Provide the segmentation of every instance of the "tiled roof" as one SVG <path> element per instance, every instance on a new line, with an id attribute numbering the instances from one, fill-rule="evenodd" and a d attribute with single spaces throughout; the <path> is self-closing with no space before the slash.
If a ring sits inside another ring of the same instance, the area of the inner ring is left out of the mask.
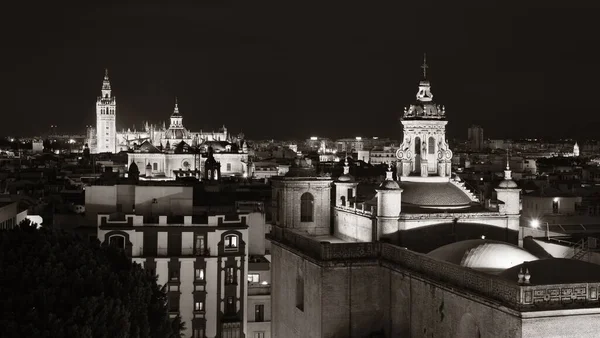
<path id="1" fill-rule="evenodd" d="M 471 204 L 471 199 L 459 188 L 453 184 L 448 182 L 441 183 L 410 182 L 401 182 L 400 185 L 403 190 L 402 195 L 402 202 L 413 205 L 438 207 L 445 206 L 465 206 Z"/>

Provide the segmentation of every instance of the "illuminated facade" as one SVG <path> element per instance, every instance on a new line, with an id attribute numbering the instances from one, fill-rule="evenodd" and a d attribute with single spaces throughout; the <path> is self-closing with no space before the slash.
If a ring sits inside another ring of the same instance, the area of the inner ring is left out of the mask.
<path id="1" fill-rule="evenodd" d="M 91 153 L 114 153 L 130 150 L 140 145 L 146 141 L 150 142 L 154 146 L 168 149 L 183 141 L 192 146 L 198 146 L 206 142 L 228 142 L 235 143 L 242 139 L 243 135 L 234 136 L 230 135 L 224 126 L 217 131 L 205 132 L 193 132 L 186 129 L 183 124 L 183 117 L 179 111 L 178 104 L 176 100 L 174 111 L 170 118 L 170 124 L 168 129 L 163 122 L 160 126 L 144 122 L 144 130 L 128 130 L 117 131 L 116 122 L 117 107 L 115 98 L 112 94 L 111 86 L 108 75 L 106 70 L 101 91 L 96 104 L 96 127 L 87 126 L 87 142 Z"/>
<path id="2" fill-rule="evenodd" d="M 264 238 L 264 215 L 259 212 L 240 212 L 235 215 L 193 215 L 193 187 L 188 186 L 152 183 L 152 185 L 119 184 L 90 186 L 85 199 L 90 215 L 96 215 L 97 235 L 101 242 L 124 250 L 135 262 L 152 271 L 158 276 L 158 284 L 166 286 L 169 314 L 172 318 L 179 314 L 186 326 L 184 337 L 202 338 L 209 337 L 228 337 L 237 338 L 246 337 L 248 310 L 249 227 L 261 230 Z M 257 317 L 251 315 L 252 321 Z M 270 288 L 268 284 L 262 287 Z"/>

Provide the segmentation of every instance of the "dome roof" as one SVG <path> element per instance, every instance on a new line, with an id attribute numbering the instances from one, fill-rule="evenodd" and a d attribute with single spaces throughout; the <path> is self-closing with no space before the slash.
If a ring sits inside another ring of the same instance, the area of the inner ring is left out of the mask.
<path id="1" fill-rule="evenodd" d="M 538 257 L 517 246 L 508 243 L 496 241 L 480 239 L 474 239 L 452 243 L 438 248 L 428 253 L 428 256 L 441 260 L 447 261 L 455 264 L 483 271 L 492 272 L 500 272 L 525 262 L 538 260 Z"/>
<path id="2" fill-rule="evenodd" d="M 400 186 L 396 181 L 392 180 L 386 180 L 381 183 L 381 185 L 376 189 L 381 190 L 399 190 L 400 188 Z"/>
<path id="3" fill-rule="evenodd" d="M 516 282 L 518 281 L 518 274 L 521 268 L 525 272 L 527 268 L 531 276 L 530 283 L 534 285 L 564 284 L 569 283 L 575 283 L 598 282 L 600 279 L 600 265 L 595 264 L 588 262 L 573 259 L 555 258 L 549 258 L 525 263 L 514 266 L 502 272 L 499 276 L 505 279 Z"/>
<path id="4" fill-rule="evenodd" d="M 444 207 L 451 208 L 469 207 L 472 201 L 465 192 L 455 185 L 449 182 L 410 182 L 402 181 L 399 186 L 403 189 L 402 198 L 402 203 L 413 205 L 426 208 L 436 208 L 443 209 Z"/>
<path id="5" fill-rule="evenodd" d="M 165 138 L 170 139 L 182 139 L 187 138 L 188 133 L 186 129 L 180 128 L 169 128 L 165 133 Z"/>
<path id="6" fill-rule="evenodd" d="M 498 188 L 511 189 L 518 188 L 518 186 L 514 181 L 510 180 L 504 180 L 499 183 Z"/>
<path id="7" fill-rule="evenodd" d="M 348 174 L 344 174 L 338 177 L 338 179 L 339 182 L 352 182 L 354 181 L 354 177 L 352 175 Z"/>

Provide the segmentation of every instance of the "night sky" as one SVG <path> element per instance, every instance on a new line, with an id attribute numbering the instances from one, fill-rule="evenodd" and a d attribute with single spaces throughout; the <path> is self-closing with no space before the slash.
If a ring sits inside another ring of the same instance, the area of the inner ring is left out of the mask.
<path id="1" fill-rule="evenodd" d="M 269 4 L 245 1 L 245 5 L 208 5 L 201 0 L 202 6 L 111 5 L 79 7 L 52 2 L 37 6 L 32 2 L 4 7 L 2 21 L 4 61 L 1 85 L 4 122 L 0 126 L 1 135 L 32 135 L 46 132 L 51 124 L 57 124 L 60 132 L 84 133 L 85 124 L 95 124 L 95 101 L 100 92 L 104 68 L 108 68 L 117 105 L 117 128 L 167 120 L 173 109 L 174 97 L 178 96 L 185 127 L 192 130 L 213 130 L 225 124 L 231 132 L 244 132 L 248 138 L 304 138 L 314 135 L 334 137 L 373 136 L 400 138 L 401 131 L 398 119 L 404 107 L 415 99 L 424 51 L 427 56 L 434 100 L 447 107 L 449 136 L 466 138 L 468 125 L 481 124 L 489 138 L 560 136 L 577 138 L 596 137 L 600 124 L 600 103 L 596 98 L 600 92 L 600 38 L 598 6 L 554 7 L 506 7 L 503 1 L 478 1 L 471 7 L 442 7 L 431 4 L 382 5 L 377 2 L 302 2 L 280 1 Z"/>

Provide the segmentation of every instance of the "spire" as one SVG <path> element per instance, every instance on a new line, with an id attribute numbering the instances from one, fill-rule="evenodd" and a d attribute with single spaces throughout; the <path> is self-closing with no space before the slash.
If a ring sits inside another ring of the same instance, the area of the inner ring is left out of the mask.
<path id="1" fill-rule="evenodd" d="M 106 67 L 105 69 L 105 73 L 103 81 L 102 90 L 110 90 L 111 88 L 108 74 L 108 70 Z"/>
<path id="2" fill-rule="evenodd" d="M 391 167 L 391 164 L 388 164 L 388 168 L 386 174 L 386 180 L 394 181 L 393 180 L 393 175 Z"/>
<path id="3" fill-rule="evenodd" d="M 426 61 L 426 53 L 424 53 L 423 58 L 423 63 L 421 67 L 423 70 L 423 78 L 426 79 L 427 77 L 427 69 L 429 68 Z"/>
<path id="4" fill-rule="evenodd" d="M 174 111 L 173 115 L 179 115 L 178 100 L 177 95 L 175 98 L 175 102 Z"/>
<path id="5" fill-rule="evenodd" d="M 348 160 L 346 157 L 344 164 L 343 176 L 344 175 L 348 175 L 349 173 L 349 165 Z"/>
<path id="6" fill-rule="evenodd" d="M 507 149 L 506 158 L 506 168 L 504 172 L 504 180 L 512 180 L 512 177 L 510 167 L 510 150 Z"/>

